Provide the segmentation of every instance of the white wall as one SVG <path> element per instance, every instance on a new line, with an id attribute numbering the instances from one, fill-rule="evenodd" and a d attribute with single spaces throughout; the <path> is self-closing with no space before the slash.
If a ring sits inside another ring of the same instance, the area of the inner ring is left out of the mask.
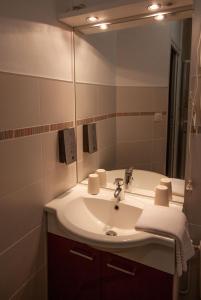
<path id="1" fill-rule="evenodd" d="M 0 71 L 36 76 L 69 81 L 72 81 L 72 33 L 66 29 L 58 28 L 58 23 L 56 27 L 55 5 L 53 0 L 45 0 L 41 1 L 37 0 L 33 2 L 21 0 L 22 1 L 1 1 L 0 8 Z"/>
<path id="2" fill-rule="evenodd" d="M 63 26 L 57 22 L 56 10 L 60 0 L 36 0 L 32 1 L 22 0 L 15 1 L 11 0 L 0 0 L 0 179 L 0 209 L 1 213 L 0 222 L 0 299 L 42 300 L 47 299 L 46 272 L 46 246 L 44 222 L 44 205 L 57 196 L 76 184 L 76 162 L 70 165 L 60 164 L 58 157 L 58 134 L 57 129 L 51 131 L 51 125 L 59 125 L 65 127 L 67 122 L 74 123 L 75 117 L 75 106 L 73 77 L 72 40 L 72 33 Z M 21 129 L 23 133 L 24 128 L 30 128 L 24 136 L 10 136 L 7 140 L 4 135 L 7 130 L 13 132 Z M 36 131 L 44 124 L 49 124 L 46 132 Z M 36 134 L 29 135 L 34 126 Z"/>
<path id="3" fill-rule="evenodd" d="M 169 40 L 167 37 L 169 34 L 169 28 L 166 26 L 153 24 L 153 25 L 137 27 L 132 29 L 120 31 L 117 36 L 117 64 L 116 83 L 117 85 L 138 86 L 168 86 L 169 62 Z"/>
<path id="4" fill-rule="evenodd" d="M 115 85 L 116 58 L 116 33 L 112 32 L 110 33 L 96 34 L 88 36 L 78 35 L 78 33 L 75 37 L 75 66 L 76 82 L 91 83 L 95 84 L 110 85 Z"/>

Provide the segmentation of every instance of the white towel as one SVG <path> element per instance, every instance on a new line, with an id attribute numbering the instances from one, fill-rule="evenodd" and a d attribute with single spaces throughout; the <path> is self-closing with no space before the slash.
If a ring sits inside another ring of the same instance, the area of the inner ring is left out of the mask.
<path id="1" fill-rule="evenodd" d="M 176 243 L 176 254 L 177 272 L 180 277 L 183 271 L 187 272 L 187 262 L 194 254 L 194 249 L 192 245 L 188 230 L 188 225 L 186 217 L 182 211 L 172 207 L 155 206 L 149 207 L 144 209 L 136 224 L 135 229 L 138 230 L 145 231 L 151 233 L 168 237 L 175 239 Z"/>

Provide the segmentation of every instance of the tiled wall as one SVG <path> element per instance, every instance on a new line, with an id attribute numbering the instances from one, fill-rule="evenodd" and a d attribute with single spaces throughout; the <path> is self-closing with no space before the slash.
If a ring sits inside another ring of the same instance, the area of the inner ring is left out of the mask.
<path id="1" fill-rule="evenodd" d="M 98 168 L 112 169 L 115 167 L 116 155 L 116 117 L 115 86 L 108 86 L 92 84 L 78 83 L 80 84 L 76 84 L 76 96 L 77 118 L 77 138 L 78 160 L 77 166 L 78 168 L 78 181 L 80 181 L 86 177 L 89 173 L 93 173 Z M 96 122 L 97 126 L 97 139 L 98 151 L 92 154 L 86 153 L 83 152 L 83 124 L 91 123 L 92 122 Z"/>
<path id="2" fill-rule="evenodd" d="M 86 177 L 89 173 L 93 173 L 98 168 L 112 169 L 115 167 L 116 155 L 116 99 L 115 76 L 116 33 L 112 32 L 107 33 L 87 36 L 75 34 L 75 68 L 76 90 L 76 110 L 77 132 L 77 140 L 78 160 L 77 164 L 78 172 L 78 181 L 80 181 Z M 97 126 L 97 141 L 98 151 L 92 154 L 86 153 L 83 152 L 83 124 L 89 123 L 96 122 Z"/>
<path id="3" fill-rule="evenodd" d="M 43 209 L 44 204 L 76 183 L 76 163 L 66 166 L 58 162 L 58 145 L 57 134 L 59 129 L 75 125 L 75 107 L 73 77 L 72 40 L 72 33 L 59 25 L 56 21 L 55 0 L 42 1 L 38 0 L 27 3 L 26 1 L 14 2 L 3 0 L 0 5 L 0 39 L 1 43 L 0 52 L 0 299 L 41 300 L 46 299 L 46 268 L 45 231 Z"/>
<path id="4" fill-rule="evenodd" d="M 167 130 L 167 117 L 168 95 L 168 88 L 162 87 L 145 87 L 123 86 L 117 86 L 117 157 L 116 168 L 122 168 L 133 166 L 136 168 L 157 171 L 155 172 L 165 173 Z M 162 120 L 158 121 L 155 120 L 155 113 L 159 112 L 162 116 Z"/>
<path id="5" fill-rule="evenodd" d="M 166 158 L 167 126 L 168 94 L 169 76 L 170 47 L 171 43 L 171 24 L 167 23 L 162 26 L 159 24 L 153 24 L 149 26 L 143 26 L 121 31 L 117 33 L 116 75 L 117 95 L 116 99 L 117 103 L 117 159 L 116 168 L 122 168 L 132 166 L 136 168 L 150 170 L 162 173 L 165 173 Z M 162 114 L 162 119 L 158 121 L 154 118 L 156 113 Z M 157 46 L 160 40 L 160 47 Z"/>
<path id="6" fill-rule="evenodd" d="M 10 298 L 15 299 L 44 299 L 45 287 L 45 247 L 43 219 L 43 205 L 76 183 L 76 164 L 63 165 L 58 162 L 58 129 L 74 125 L 74 90 L 73 83 L 27 76 L 4 73 L 0 73 L 0 126 L 1 130 L 0 153 L 1 178 L 0 183 L 0 209 L 1 213 L 0 226 L 0 298 L 5 300 Z M 12 131 L 13 135 L 8 138 L 2 133 L 8 130 Z"/>
<path id="7" fill-rule="evenodd" d="M 75 41 L 75 49 L 76 103 L 76 110 L 78 129 L 78 173 L 79 181 L 100 166 L 107 169 L 116 168 L 124 168 L 132 165 L 137 168 L 151 170 L 165 174 L 166 160 L 167 126 L 168 95 L 170 48 L 171 38 L 178 45 L 180 41 L 180 23 L 162 26 L 154 25 L 120 31 L 115 33 L 109 33 L 82 37 L 76 34 Z M 99 148 L 98 152 L 91 155 L 82 152 L 82 123 L 97 121 L 97 129 Z M 155 121 L 155 113 L 161 113 L 162 117 L 160 121 Z M 172 27 L 178 29 L 176 36 L 172 36 Z M 115 126 L 115 118 L 107 115 L 116 112 L 116 129 Z M 97 116 L 108 119 L 100 121 Z M 159 39 L 161 44 L 161 48 L 157 48 Z M 100 141 L 105 137 L 104 144 Z M 105 159 L 101 159 L 103 152 Z"/>

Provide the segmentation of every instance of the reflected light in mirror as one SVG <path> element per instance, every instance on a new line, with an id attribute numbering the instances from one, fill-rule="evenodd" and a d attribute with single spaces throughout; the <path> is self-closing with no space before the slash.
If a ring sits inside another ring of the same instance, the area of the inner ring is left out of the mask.
<path id="1" fill-rule="evenodd" d="M 86 21 L 90 23 L 91 23 L 95 22 L 99 20 L 99 18 L 95 16 L 91 16 L 87 18 Z"/>
<path id="2" fill-rule="evenodd" d="M 111 23 L 100 23 L 102 24 L 97 24 L 93 26 L 96 27 L 97 27 L 102 30 L 107 30 L 108 29 L 108 25 Z"/>
<path id="3" fill-rule="evenodd" d="M 165 17 L 164 14 L 156 14 L 158 15 L 154 16 L 154 19 L 158 21 L 160 21 L 164 20 Z"/>
<path id="4" fill-rule="evenodd" d="M 148 10 L 152 11 L 156 11 L 156 10 L 160 9 L 161 5 L 155 2 L 151 3 L 148 7 Z"/>

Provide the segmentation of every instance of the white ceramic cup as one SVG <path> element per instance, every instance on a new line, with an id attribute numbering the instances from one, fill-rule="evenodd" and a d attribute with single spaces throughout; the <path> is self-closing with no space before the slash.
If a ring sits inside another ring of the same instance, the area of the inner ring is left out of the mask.
<path id="1" fill-rule="evenodd" d="M 99 192 L 100 187 L 99 180 L 99 175 L 97 174 L 89 174 L 88 181 L 88 193 L 94 195 L 98 194 Z"/>
<path id="2" fill-rule="evenodd" d="M 106 170 L 104 169 L 97 169 L 96 172 L 97 175 L 98 173 L 99 179 L 100 187 L 106 187 L 107 185 L 107 179 Z"/>
<path id="3" fill-rule="evenodd" d="M 172 201 L 172 183 L 170 179 L 168 178 L 161 178 L 160 182 L 160 186 L 161 185 L 167 186 L 168 190 L 168 197 L 169 201 Z"/>
<path id="4" fill-rule="evenodd" d="M 169 206 L 168 191 L 168 190 L 167 186 L 161 185 L 157 185 L 155 189 L 155 205 L 165 206 Z"/>

